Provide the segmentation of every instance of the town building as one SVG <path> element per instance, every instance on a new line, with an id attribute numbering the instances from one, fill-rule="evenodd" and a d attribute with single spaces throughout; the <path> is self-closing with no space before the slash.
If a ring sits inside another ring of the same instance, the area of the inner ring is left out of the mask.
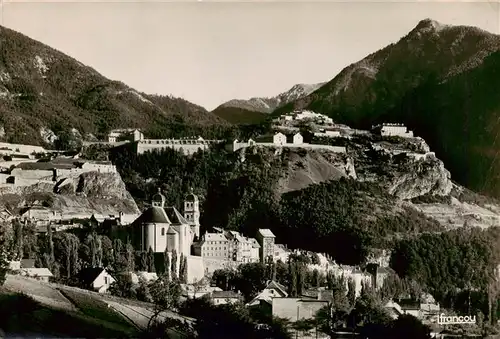
<path id="1" fill-rule="evenodd" d="M 183 153 L 186 155 L 191 155 L 201 150 L 208 150 L 212 144 L 217 144 L 223 142 L 222 140 L 206 140 L 201 137 L 188 137 L 190 138 L 172 139 L 144 139 L 137 141 L 135 146 L 137 154 L 142 154 L 149 151 L 158 150 L 172 149 Z"/>
<path id="2" fill-rule="evenodd" d="M 202 236 L 200 240 L 193 245 L 194 254 L 202 257 L 206 259 L 212 259 L 232 261 L 239 263 L 259 262 L 259 250 L 260 246 L 255 239 L 242 236 L 239 232 L 233 231 L 226 231 L 216 228 L 213 229 L 217 232 L 211 233 L 207 232 Z"/>
<path id="3" fill-rule="evenodd" d="M 260 250 L 260 254 L 261 262 L 265 263 L 271 257 L 274 261 L 275 243 L 275 236 L 270 229 L 259 229 L 257 233 L 257 240 L 261 246 Z"/>
<path id="4" fill-rule="evenodd" d="M 272 299 L 276 297 L 283 298 L 288 297 L 288 294 L 284 286 L 275 281 L 271 280 L 263 290 L 255 297 L 250 302 L 246 304 L 247 307 L 252 308 L 256 308 L 260 309 L 263 313 L 268 314 L 272 314 Z"/>
<path id="5" fill-rule="evenodd" d="M 226 149 L 230 152 L 234 152 L 238 150 L 254 146 L 271 147 L 305 148 L 306 149 L 322 149 L 327 150 L 338 153 L 346 153 L 346 147 L 305 143 L 303 137 L 300 133 L 296 133 L 290 136 L 288 136 L 280 132 L 276 132 L 272 137 L 272 140 L 268 141 L 266 137 L 260 137 L 258 142 L 250 138 L 247 142 L 236 139 L 231 143 L 226 145 Z"/>
<path id="6" fill-rule="evenodd" d="M 310 298 L 298 298 L 280 297 L 276 297 L 272 299 L 272 313 L 273 317 L 284 318 L 294 322 L 299 320 L 306 319 L 314 319 L 318 311 L 329 304 L 328 300 L 321 300 Z"/>
<path id="7" fill-rule="evenodd" d="M 243 299 L 241 295 L 233 291 L 214 291 L 210 293 L 210 298 L 212 301 L 214 305 L 229 304 L 234 304 L 242 301 Z"/>
<path id="8" fill-rule="evenodd" d="M 108 142 L 111 143 L 118 143 L 116 142 L 127 140 L 133 142 L 139 141 L 144 139 L 144 135 L 143 134 L 140 130 L 131 128 L 133 129 L 116 129 L 111 131 L 108 135 Z"/>
<path id="9" fill-rule="evenodd" d="M 392 136 L 396 136 L 406 138 L 413 138 L 414 136 L 412 131 L 408 130 L 408 129 L 405 125 L 401 124 L 384 123 L 384 124 L 373 126 L 372 129 L 374 132 L 378 133 L 382 136 L 390 137 Z"/>
<path id="10" fill-rule="evenodd" d="M 78 279 L 85 288 L 102 293 L 106 293 L 108 290 L 112 283 L 116 281 L 106 269 L 102 268 L 93 267 L 89 267 L 81 270 L 78 275 Z"/>
<path id="11" fill-rule="evenodd" d="M 29 268 L 23 268 L 21 267 L 20 271 L 21 275 L 38 280 L 46 282 L 49 282 L 50 278 L 54 276 L 53 275 L 51 271 L 47 268 L 37 268 L 33 267 Z"/>

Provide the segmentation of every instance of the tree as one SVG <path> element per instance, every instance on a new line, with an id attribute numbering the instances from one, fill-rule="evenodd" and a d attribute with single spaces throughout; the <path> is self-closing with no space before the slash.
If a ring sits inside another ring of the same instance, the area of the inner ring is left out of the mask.
<path id="1" fill-rule="evenodd" d="M 0 286 L 2 286 L 5 282 L 9 266 L 8 259 L 13 255 L 10 253 L 11 245 L 11 240 L 9 236 L 9 229 L 11 226 L 7 224 L 0 224 Z"/>
<path id="2" fill-rule="evenodd" d="M 142 271 L 147 271 L 148 269 L 148 259 L 147 252 L 143 251 L 140 254 L 140 266 L 139 270 Z"/>
<path id="3" fill-rule="evenodd" d="M 177 253 L 175 249 L 173 249 L 171 253 L 172 253 L 171 257 L 171 261 L 170 276 L 172 280 L 178 279 L 177 278 L 177 272 L 178 260 Z"/>
<path id="4" fill-rule="evenodd" d="M 130 272 L 134 271 L 135 265 L 134 250 L 133 246 L 130 241 L 127 241 L 127 243 L 125 249 L 125 258 L 126 268 L 127 272 Z"/>
<path id="5" fill-rule="evenodd" d="M 150 247 L 148 251 L 147 258 L 147 271 L 150 272 L 155 272 L 155 266 L 154 253 L 151 247 Z"/>
<path id="6" fill-rule="evenodd" d="M 353 306 L 354 306 L 356 297 L 356 288 L 355 281 L 351 278 L 348 279 L 348 284 L 347 299 L 350 305 Z"/>
<path id="7" fill-rule="evenodd" d="M 136 296 L 133 286 L 130 274 L 119 273 L 115 275 L 116 280 L 110 285 L 109 290 L 111 294 L 118 297 L 129 298 L 135 298 Z"/>
<path id="8" fill-rule="evenodd" d="M 385 338 L 396 339 L 402 338 L 409 339 L 427 339 L 431 338 L 431 329 L 426 325 L 422 324 L 422 322 L 413 316 L 404 314 L 400 316 L 390 324 L 389 331 L 389 336 Z"/>
<path id="9" fill-rule="evenodd" d="M 187 263 L 187 257 L 181 254 L 181 266 L 180 275 L 179 273 L 181 283 L 187 283 L 188 278 Z"/>
<path id="10" fill-rule="evenodd" d="M 170 281 L 171 279 L 171 266 L 170 255 L 166 248 L 164 255 L 164 274 Z"/>
<path id="11" fill-rule="evenodd" d="M 102 266 L 106 268 L 109 268 L 114 267 L 114 259 L 115 257 L 113 251 L 113 245 L 111 241 L 107 236 L 101 234 L 100 239 L 102 255 Z"/>
<path id="12" fill-rule="evenodd" d="M 167 310 L 174 310 L 178 307 L 181 294 L 181 287 L 177 281 L 170 281 L 164 277 L 160 277 L 150 285 L 150 292 L 155 306 L 154 307 L 153 315 L 151 317 L 148 323 L 147 329 L 151 329 L 152 325 L 158 322 L 157 319 L 159 315 L 163 312 Z"/>

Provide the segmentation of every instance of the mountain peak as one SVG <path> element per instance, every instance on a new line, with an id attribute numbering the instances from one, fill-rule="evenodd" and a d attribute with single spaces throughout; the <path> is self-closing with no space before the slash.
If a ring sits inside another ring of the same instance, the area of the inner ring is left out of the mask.
<path id="1" fill-rule="evenodd" d="M 444 24 L 432 19 L 428 18 L 421 20 L 413 30 L 413 31 L 420 32 L 424 32 L 435 31 L 433 32 L 441 31 L 442 29 L 450 27 L 450 25 L 448 25 Z"/>

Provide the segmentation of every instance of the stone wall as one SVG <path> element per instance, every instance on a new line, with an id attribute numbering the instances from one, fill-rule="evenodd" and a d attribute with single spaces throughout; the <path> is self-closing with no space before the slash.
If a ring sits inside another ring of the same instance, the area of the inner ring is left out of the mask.
<path id="1" fill-rule="evenodd" d="M 200 140 L 168 139 L 145 139 L 137 142 L 137 154 L 141 154 L 148 151 L 159 150 L 163 150 L 168 148 L 184 152 L 184 154 L 189 155 L 193 154 L 200 150 L 207 150 L 211 144 L 221 142 L 216 140 Z"/>
<path id="2" fill-rule="evenodd" d="M 6 143 L 0 142 L 0 153 L 2 154 L 21 153 L 25 154 L 40 153 L 44 153 L 47 151 L 43 148 L 44 147 L 31 145 L 17 144 Z"/>
<path id="3" fill-rule="evenodd" d="M 235 268 L 237 267 L 239 263 L 235 261 L 231 261 L 216 259 L 211 259 L 203 258 L 204 269 L 205 271 L 205 275 L 211 275 L 214 271 L 218 269 L 231 268 Z"/>
<path id="4" fill-rule="evenodd" d="M 346 153 L 346 147 L 315 144 L 311 144 L 307 143 L 297 144 L 289 143 L 282 145 L 278 145 L 274 143 L 270 142 L 268 143 L 254 143 L 253 145 L 268 147 L 283 147 L 294 148 L 315 149 L 328 150 L 337 153 Z M 250 147 L 249 142 L 234 142 L 225 148 L 229 151 L 236 151 L 240 149 Z"/>
<path id="5" fill-rule="evenodd" d="M 320 309 L 327 305 L 329 303 L 326 301 L 314 300 L 302 300 L 298 298 L 281 298 L 277 297 L 272 299 L 272 314 L 277 317 L 290 319 L 288 320 L 292 321 L 296 321 L 300 319 L 312 319 Z"/>
<path id="6" fill-rule="evenodd" d="M 187 273 L 188 271 L 187 278 L 187 283 L 194 283 L 197 281 L 201 280 L 205 275 L 205 271 L 203 258 L 198 256 L 187 256 Z"/>
<path id="7" fill-rule="evenodd" d="M 15 176 L 16 180 L 17 181 L 21 179 L 36 180 L 43 180 L 52 181 L 53 176 L 54 172 L 51 170 L 24 170 L 20 168 L 16 168 L 11 171 L 11 176 Z"/>

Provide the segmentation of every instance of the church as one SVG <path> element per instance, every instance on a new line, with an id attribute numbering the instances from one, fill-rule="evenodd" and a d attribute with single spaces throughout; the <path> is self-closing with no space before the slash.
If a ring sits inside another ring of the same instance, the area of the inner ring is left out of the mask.
<path id="1" fill-rule="evenodd" d="M 150 247 L 155 253 L 175 250 L 179 255 L 190 256 L 192 243 L 200 237 L 200 227 L 199 220 L 200 216 L 199 201 L 198 197 L 194 194 L 192 188 L 190 193 L 185 198 L 183 215 L 175 207 L 165 206 L 166 199 L 158 188 L 158 192 L 152 197 L 151 206 L 147 209 L 134 221 L 132 225 L 134 235 L 133 237 L 134 247 L 142 251 L 148 251 Z"/>

